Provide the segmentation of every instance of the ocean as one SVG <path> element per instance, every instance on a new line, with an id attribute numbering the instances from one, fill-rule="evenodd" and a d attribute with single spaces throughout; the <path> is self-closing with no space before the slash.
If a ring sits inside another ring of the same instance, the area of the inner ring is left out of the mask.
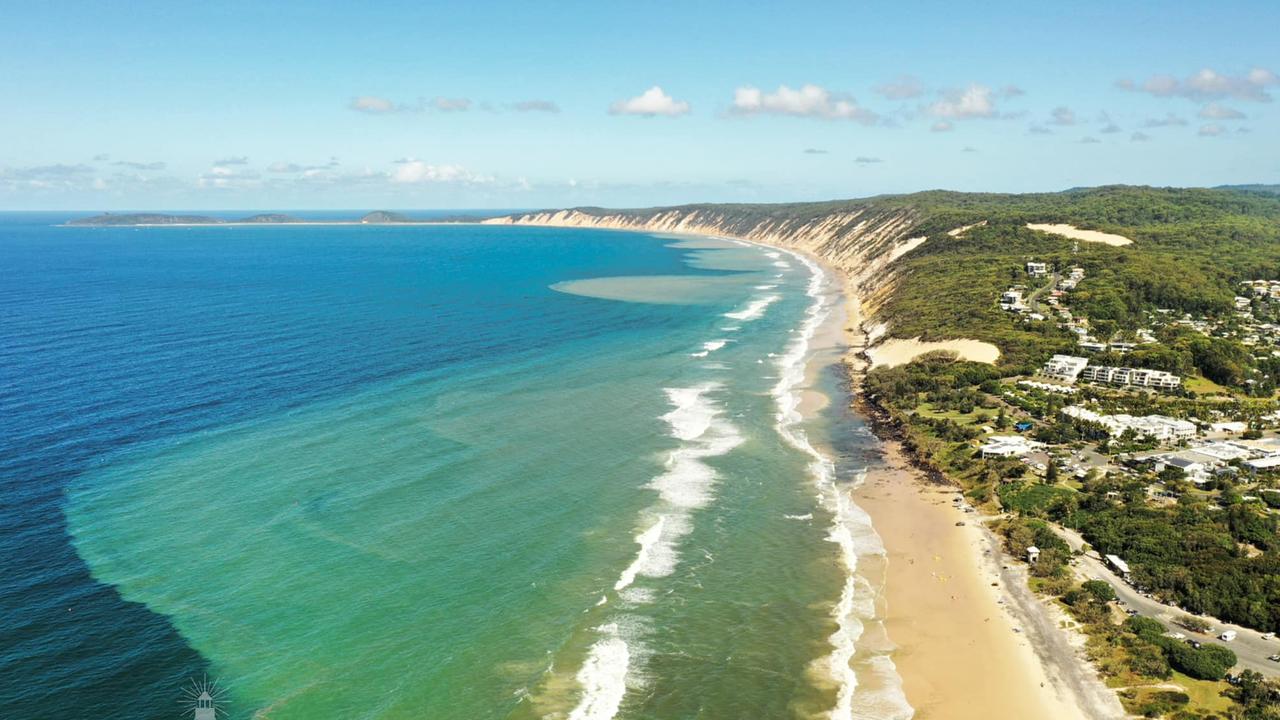
<path id="1" fill-rule="evenodd" d="M 66 214 L 0 213 L 0 626 L 0 713 L 9 718 L 180 718 L 191 682 L 216 682 L 217 705 L 227 718 L 550 718 L 910 718 L 881 625 L 883 551 L 868 519 L 847 494 L 877 455 L 875 441 L 848 407 L 837 362 L 842 309 L 839 283 L 806 257 L 737 241 L 594 230 L 496 226 L 58 227 Z"/>

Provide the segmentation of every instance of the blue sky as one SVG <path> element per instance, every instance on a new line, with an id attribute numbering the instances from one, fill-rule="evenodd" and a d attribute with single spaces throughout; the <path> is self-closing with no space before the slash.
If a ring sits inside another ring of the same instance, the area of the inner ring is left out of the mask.
<path id="1" fill-rule="evenodd" d="M 1280 181 L 1280 40 L 1280 2 L 1039 2 L 607 3 L 345 3 L 2 2 L 0 9 L 0 209 L 499 208 L 581 205 L 639 206 L 688 202 L 817 200 L 929 189 L 1032 191 L 1111 183 L 1187 185 Z"/>

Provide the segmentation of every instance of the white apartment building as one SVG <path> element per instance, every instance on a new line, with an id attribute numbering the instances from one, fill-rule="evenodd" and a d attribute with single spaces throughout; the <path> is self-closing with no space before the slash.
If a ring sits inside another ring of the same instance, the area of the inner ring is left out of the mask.
<path id="1" fill-rule="evenodd" d="M 1181 384 L 1181 377 L 1163 371 L 1137 368 L 1102 366 L 1093 365 L 1083 368 L 1079 375 L 1080 380 L 1117 385 L 1148 387 L 1159 389 L 1177 389 Z"/>
<path id="2" fill-rule="evenodd" d="M 1026 455 L 1034 451 L 1045 447 L 1045 443 L 1029 440 L 1020 434 L 1011 436 L 991 436 L 987 438 L 987 442 L 979 447 L 980 453 L 982 458 L 999 457 L 1018 457 Z"/>
<path id="3" fill-rule="evenodd" d="M 1151 437 L 1162 443 L 1178 442 L 1195 438 L 1196 426 L 1192 422 L 1159 415 L 1153 415 L 1137 417 L 1125 414 L 1107 415 L 1076 405 L 1063 408 L 1061 412 L 1069 417 L 1102 425 L 1110 435 L 1117 436 L 1129 430 L 1140 436 Z"/>
<path id="4" fill-rule="evenodd" d="M 1047 377 L 1070 383 L 1074 383 L 1088 364 L 1088 360 L 1082 357 L 1058 354 L 1054 356 L 1047 362 L 1042 370 L 1042 374 Z"/>

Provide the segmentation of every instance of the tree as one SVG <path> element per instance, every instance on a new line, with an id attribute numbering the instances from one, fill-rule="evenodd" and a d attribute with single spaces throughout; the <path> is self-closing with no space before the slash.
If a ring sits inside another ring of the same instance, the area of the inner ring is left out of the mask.
<path id="1" fill-rule="evenodd" d="M 1190 615 L 1184 615 L 1178 619 L 1178 624 L 1194 632 L 1202 633 L 1207 632 L 1210 627 L 1209 623 L 1205 619 Z"/>
<path id="2" fill-rule="evenodd" d="M 1095 601 L 1104 603 L 1117 599 L 1113 587 L 1107 582 L 1100 580 L 1090 580 L 1083 583 L 1082 587 Z"/>

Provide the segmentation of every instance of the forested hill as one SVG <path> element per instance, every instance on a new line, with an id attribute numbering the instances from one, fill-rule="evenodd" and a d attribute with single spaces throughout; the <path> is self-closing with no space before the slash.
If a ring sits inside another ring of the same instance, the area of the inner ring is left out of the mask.
<path id="1" fill-rule="evenodd" d="M 972 337 L 1000 345 L 1005 363 L 1038 363 L 1046 353 L 1070 347 L 1074 340 L 1051 326 L 1015 325 L 997 308 L 996 297 L 1011 284 L 1028 281 L 1020 272 L 1026 260 L 1044 261 L 1060 267 L 1081 265 L 1087 273 L 1072 301 L 1106 332 L 1132 330 L 1154 309 L 1200 314 L 1230 314 L 1240 279 L 1280 279 L 1280 196 L 1229 189 L 1195 189 L 1109 186 L 1052 193 L 999 194 L 935 191 L 843 201 L 779 204 L 704 204 L 662 208 L 614 210 L 591 207 L 523 214 L 489 220 L 493 222 L 713 233 L 782 244 L 813 252 L 849 273 L 861 295 L 868 320 L 886 323 L 888 337 Z M 1028 228 L 1028 224 L 1068 224 L 1132 239 L 1132 244 L 1118 246 L 1074 240 Z"/>

